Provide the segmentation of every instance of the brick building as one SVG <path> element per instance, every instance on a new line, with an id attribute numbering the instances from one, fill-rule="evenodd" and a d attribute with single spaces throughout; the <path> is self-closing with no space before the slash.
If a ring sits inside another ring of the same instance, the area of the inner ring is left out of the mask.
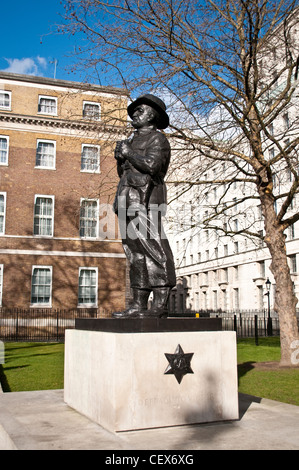
<path id="1" fill-rule="evenodd" d="M 82 307 L 112 310 L 125 307 L 125 274 L 126 262 L 121 243 L 117 236 L 117 222 L 110 208 L 118 179 L 113 156 L 114 141 L 121 139 L 126 117 L 127 96 L 124 90 L 52 79 L 0 72 L 0 307 L 38 308 L 45 307 L 66 309 Z"/>

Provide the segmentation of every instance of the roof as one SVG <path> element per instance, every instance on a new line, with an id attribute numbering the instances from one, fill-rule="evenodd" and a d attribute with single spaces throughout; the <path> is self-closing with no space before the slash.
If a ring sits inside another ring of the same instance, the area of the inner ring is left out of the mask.
<path id="1" fill-rule="evenodd" d="M 109 93 L 128 96 L 129 92 L 124 88 L 117 88 L 110 86 L 102 86 L 100 85 L 81 82 L 70 81 L 51 78 L 34 76 L 32 75 L 25 75 L 21 74 L 11 73 L 0 71 L 0 79 L 4 79 L 11 80 L 27 82 L 52 86 L 58 86 L 70 88 L 80 89 L 86 91 L 91 91 L 105 93 Z"/>

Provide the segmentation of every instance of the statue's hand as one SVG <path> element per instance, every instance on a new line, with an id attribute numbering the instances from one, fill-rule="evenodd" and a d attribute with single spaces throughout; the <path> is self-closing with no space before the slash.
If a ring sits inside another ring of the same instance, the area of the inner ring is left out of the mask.
<path id="1" fill-rule="evenodd" d="M 122 142 L 120 141 L 116 143 L 116 145 L 114 155 L 116 160 L 117 160 L 121 163 L 123 163 L 125 159 L 123 155 L 121 150 L 121 146 Z"/>
<path id="2" fill-rule="evenodd" d="M 126 140 L 119 142 L 120 146 L 119 145 L 119 150 L 122 156 L 122 157 L 126 158 L 129 157 L 132 152 L 132 148 L 130 142 L 127 140 Z"/>

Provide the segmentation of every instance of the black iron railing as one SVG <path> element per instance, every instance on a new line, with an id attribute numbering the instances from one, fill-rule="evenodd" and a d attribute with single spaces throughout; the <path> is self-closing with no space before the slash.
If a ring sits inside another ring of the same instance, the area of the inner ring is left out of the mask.
<path id="1" fill-rule="evenodd" d="M 74 329 L 76 318 L 109 318 L 111 315 L 111 311 L 102 309 L 82 308 L 66 310 L 64 309 L 40 309 L 0 308 L 0 340 L 5 341 L 51 341 L 64 342 L 65 329 Z M 270 318 L 262 312 L 252 311 L 226 312 L 193 312 L 189 312 L 169 314 L 170 317 L 220 317 L 222 320 L 222 330 L 235 331 L 238 337 L 255 337 L 256 339 L 261 336 L 276 336 L 280 334 L 278 317 L 272 314 Z"/>

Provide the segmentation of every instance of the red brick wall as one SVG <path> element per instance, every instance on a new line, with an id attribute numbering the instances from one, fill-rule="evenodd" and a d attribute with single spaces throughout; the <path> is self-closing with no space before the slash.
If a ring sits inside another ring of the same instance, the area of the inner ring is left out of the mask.
<path id="1" fill-rule="evenodd" d="M 81 134 L 70 136 L 45 132 L 41 133 L 35 132 L 33 125 L 31 130 L 25 131 L 0 128 L 0 134 L 9 136 L 9 155 L 8 166 L 0 166 L 0 192 L 6 192 L 6 207 L 5 236 L 0 238 L 0 262 L 4 267 L 2 306 L 28 308 L 30 304 L 32 265 L 53 266 L 52 308 L 77 308 L 79 267 L 98 267 L 98 306 L 105 309 L 118 310 L 125 306 L 125 290 L 126 262 L 125 258 L 101 257 L 90 257 L 88 253 L 123 254 L 122 243 L 97 240 L 84 240 L 79 238 L 79 215 L 81 198 L 98 198 L 101 204 L 113 201 L 118 179 L 113 152 L 113 145 L 99 139 L 95 140 Z M 54 234 L 52 238 L 33 237 L 34 199 L 37 194 L 55 196 Z M 56 141 L 56 170 L 35 168 L 37 139 L 52 140 Z M 101 146 L 100 159 L 100 173 L 81 173 L 81 151 L 82 143 L 94 143 Z M 46 256 L 39 254 L 44 250 L 52 252 L 70 252 L 87 253 L 83 256 Z M 19 250 L 28 250 L 31 254 L 25 254 Z M 10 249 L 10 255 L 4 251 Z"/>
<path id="2" fill-rule="evenodd" d="M 31 297 L 31 286 L 32 266 L 52 266 L 52 307 L 67 309 L 77 308 L 78 304 L 78 289 L 79 267 L 98 267 L 98 307 L 109 310 L 118 310 L 124 308 L 125 285 L 123 281 L 125 276 L 126 264 L 126 259 L 102 258 L 93 258 L 57 256 L 39 256 L 18 254 L 16 255 L 0 255 L 1 262 L 4 266 L 3 277 L 3 287 L 2 306 L 11 308 L 16 307 L 25 308 L 29 308 Z"/>

